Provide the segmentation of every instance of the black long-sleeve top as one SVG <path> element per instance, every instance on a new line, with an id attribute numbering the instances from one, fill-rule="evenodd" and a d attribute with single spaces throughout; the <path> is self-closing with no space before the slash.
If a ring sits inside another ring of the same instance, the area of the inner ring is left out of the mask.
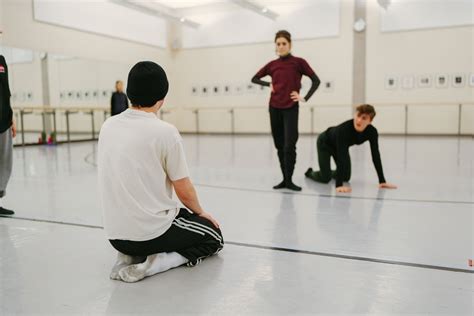
<path id="1" fill-rule="evenodd" d="M 0 55 L 0 133 L 2 133 L 9 129 L 12 125 L 13 113 L 10 102 L 11 93 L 10 91 L 8 79 L 8 67 L 5 60 L 4 56 Z"/>
<path id="2" fill-rule="evenodd" d="M 368 140 L 370 144 L 372 159 L 375 168 L 379 179 L 379 183 L 385 183 L 386 181 L 384 175 L 378 144 L 378 133 L 376 128 L 369 124 L 363 132 L 356 131 L 353 118 L 335 127 L 331 127 L 327 129 L 328 145 L 335 151 L 337 170 L 336 187 L 342 186 L 344 182 L 342 178 L 350 163 L 349 147 L 353 145 L 359 145 Z"/>
<path id="3" fill-rule="evenodd" d="M 129 107 L 128 99 L 125 93 L 119 92 L 117 91 L 112 94 L 111 99 L 111 115 L 113 116 L 119 114 L 124 111 Z"/>

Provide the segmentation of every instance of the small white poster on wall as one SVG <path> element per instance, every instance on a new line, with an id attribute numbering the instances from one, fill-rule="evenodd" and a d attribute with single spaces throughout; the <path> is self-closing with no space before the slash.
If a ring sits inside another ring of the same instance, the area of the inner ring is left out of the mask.
<path id="1" fill-rule="evenodd" d="M 334 90 L 334 82 L 332 81 L 327 81 L 323 83 L 323 91 L 326 92 L 333 92 Z"/>
<path id="2" fill-rule="evenodd" d="M 200 90 L 201 90 L 200 93 L 201 91 L 201 96 L 205 96 L 205 97 L 209 96 L 210 92 L 210 88 L 207 86 L 202 86 Z"/>
<path id="3" fill-rule="evenodd" d="M 452 77 L 452 86 L 457 88 L 464 87 L 465 85 L 465 75 L 463 74 L 453 74 Z"/>
<path id="4" fill-rule="evenodd" d="M 229 95 L 231 94 L 231 90 L 232 88 L 231 84 L 224 84 L 222 88 L 223 91 L 221 92 L 225 95 Z"/>
<path id="5" fill-rule="evenodd" d="M 91 100 L 92 94 L 92 92 L 90 91 L 85 91 L 84 94 L 84 99 L 87 100 Z"/>
<path id="6" fill-rule="evenodd" d="M 248 94 L 252 94 L 256 93 L 257 89 L 257 86 L 254 84 L 250 83 L 246 85 L 246 93 Z"/>
<path id="7" fill-rule="evenodd" d="M 436 77 L 436 87 L 439 88 L 447 88 L 448 86 L 448 75 L 446 74 L 437 74 Z"/>
<path id="8" fill-rule="evenodd" d="M 219 85 L 214 85 L 212 88 L 212 93 L 214 96 L 218 96 L 222 94 L 222 87 Z"/>
<path id="9" fill-rule="evenodd" d="M 469 81 L 469 85 L 472 87 L 474 87 L 474 73 L 471 73 L 470 76 Z"/>
<path id="10" fill-rule="evenodd" d="M 432 85 L 432 76 L 430 75 L 420 75 L 422 76 L 418 76 L 418 78 L 417 83 L 419 88 L 430 88 Z"/>
<path id="11" fill-rule="evenodd" d="M 243 84 L 238 84 L 234 86 L 234 95 L 243 95 L 245 85 Z"/>
<path id="12" fill-rule="evenodd" d="M 385 78 L 385 89 L 389 90 L 393 90 L 397 89 L 398 85 L 398 81 L 397 77 L 393 76 L 390 75 Z"/>
<path id="13" fill-rule="evenodd" d="M 402 80 L 402 88 L 405 89 L 413 89 L 414 87 L 414 76 L 408 75 L 409 76 L 404 76 Z"/>

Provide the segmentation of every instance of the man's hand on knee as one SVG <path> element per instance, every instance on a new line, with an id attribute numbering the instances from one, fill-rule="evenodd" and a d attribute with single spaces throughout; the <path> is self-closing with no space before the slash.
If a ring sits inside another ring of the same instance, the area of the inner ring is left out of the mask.
<path id="1" fill-rule="evenodd" d="M 199 216 L 208 220 L 217 228 L 220 228 L 220 226 L 218 222 L 212 217 L 212 215 L 206 212 L 202 212 Z"/>

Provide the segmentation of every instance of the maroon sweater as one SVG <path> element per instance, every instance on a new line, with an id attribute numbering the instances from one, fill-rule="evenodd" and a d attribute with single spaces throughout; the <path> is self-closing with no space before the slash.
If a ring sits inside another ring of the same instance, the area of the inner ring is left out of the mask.
<path id="1" fill-rule="evenodd" d="M 259 70 L 252 80 L 253 83 L 270 86 L 270 83 L 259 79 L 266 76 L 271 76 L 274 92 L 271 93 L 270 102 L 269 101 L 271 107 L 282 109 L 290 108 L 295 105 L 295 103 L 290 96 L 293 91 L 299 92 L 301 88 L 301 81 L 303 74 L 311 78 L 313 83 L 312 86 L 305 99 L 308 100 L 320 84 L 320 80 L 304 58 L 295 57 L 291 54 L 272 61 Z"/>

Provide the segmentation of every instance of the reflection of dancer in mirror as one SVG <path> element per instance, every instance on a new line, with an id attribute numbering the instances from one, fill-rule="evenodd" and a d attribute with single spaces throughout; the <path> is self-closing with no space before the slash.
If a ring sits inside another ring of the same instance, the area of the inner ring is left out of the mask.
<path id="1" fill-rule="evenodd" d="M 353 119 L 347 121 L 335 127 L 331 127 L 319 135 L 317 142 L 318 159 L 320 170 L 315 172 L 311 167 L 305 173 L 306 177 L 318 182 L 325 183 L 329 183 L 332 177 L 336 179 L 336 191 L 344 193 L 351 192 L 351 188 L 343 185 L 344 181 L 349 182 L 351 175 L 351 162 L 349 152 L 349 147 L 353 145 L 360 145 L 366 141 L 370 142 L 372 158 L 379 180 L 379 188 L 397 189 L 395 185 L 387 183 L 384 176 L 378 145 L 378 134 L 377 130 L 371 123 L 376 114 L 374 107 L 367 104 L 357 106 L 356 112 Z M 330 166 L 330 161 L 332 155 L 336 163 L 336 171 L 331 171 Z"/>
<path id="2" fill-rule="evenodd" d="M 6 189 L 12 172 L 13 152 L 13 139 L 16 135 L 16 125 L 13 119 L 13 113 L 10 102 L 11 93 L 10 92 L 8 78 L 8 68 L 4 56 L 0 55 L 0 215 L 14 215 L 13 211 L 3 207 L 2 200 L 6 193 Z"/>
<path id="3" fill-rule="evenodd" d="M 123 91 L 123 82 L 119 80 L 117 81 L 116 82 L 115 87 L 116 91 L 112 94 L 111 99 L 111 116 L 117 115 L 126 110 L 129 106 L 128 100 L 126 95 Z"/>
<path id="4" fill-rule="evenodd" d="M 279 58 L 268 63 L 251 79 L 253 83 L 271 87 L 270 107 L 269 108 L 272 134 L 275 146 L 277 150 L 281 169 L 283 176 L 283 181 L 272 188 L 277 189 L 281 189 L 285 188 L 300 192 L 301 188 L 292 182 L 292 176 L 294 171 L 296 160 L 296 145 L 298 138 L 298 124 L 299 102 L 306 102 L 318 88 L 320 81 L 318 77 L 306 61 L 302 58 L 296 57 L 291 54 L 291 36 L 289 32 L 283 30 L 276 33 L 275 39 L 276 51 L 279 56 Z M 299 93 L 301 86 L 301 80 L 303 74 L 311 78 L 312 84 L 310 89 L 304 99 Z M 260 79 L 268 75 L 272 78 L 271 83 Z"/>

